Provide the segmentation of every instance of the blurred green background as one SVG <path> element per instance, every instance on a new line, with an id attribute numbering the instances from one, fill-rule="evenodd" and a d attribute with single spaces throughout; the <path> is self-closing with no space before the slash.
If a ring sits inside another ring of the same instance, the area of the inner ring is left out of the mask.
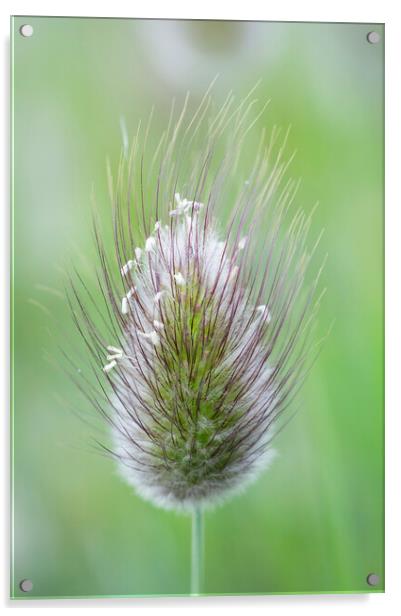
<path id="1" fill-rule="evenodd" d="M 12 596 L 22 597 L 18 582 L 26 577 L 34 581 L 33 596 L 186 594 L 189 590 L 190 518 L 154 508 L 137 497 L 118 477 L 113 462 L 90 451 L 91 426 L 80 420 L 89 406 L 57 365 L 60 340 L 78 341 L 64 298 L 64 270 L 78 254 L 88 261 L 93 253 L 90 216 L 93 185 L 103 220 L 109 215 L 106 187 L 105 159 L 117 162 L 121 145 L 119 119 L 122 114 L 131 132 L 154 104 L 157 126 L 167 122 L 172 97 L 181 103 L 189 89 L 195 104 L 218 72 L 214 93 L 217 103 L 232 89 L 241 98 L 261 78 L 258 96 L 272 101 L 258 126 L 292 125 L 288 150 L 298 149 L 290 175 L 303 178 L 298 200 L 307 210 L 320 201 L 314 220 L 314 233 L 325 227 L 321 250 L 329 255 L 324 278 L 328 291 L 319 317 L 322 335 L 335 318 L 332 332 L 302 392 L 302 409 L 277 439 L 278 458 L 267 472 L 243 494 L 206 516 L 206 593 L 256 593 L 380 591 L 384 589 L 383 531 L 383 81 L 384 31 L 381 25 L 180 21 L 22 17 L 12 19 L 14 155 L 13 329 L 14 333 L 13 496 Z M 22 38 L 18 27 L 30 22 L 35 30 L 32 38 Z M 378 45 L 369 45 L 365 35 L 374 29 L 383 37 Z M 370 571 L 380 575 L 380 584 L 372 590 L 365 581 Z M 75 407 L 78 418 L 67 406 Z"/>

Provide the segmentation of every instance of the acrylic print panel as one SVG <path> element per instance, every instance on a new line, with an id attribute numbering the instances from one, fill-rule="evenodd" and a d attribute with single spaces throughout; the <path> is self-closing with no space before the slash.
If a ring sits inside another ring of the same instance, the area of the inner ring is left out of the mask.
<path id="1" fill-rule="evenodd" d="M 13 17 L 12 24 L 13 196 L 13 407 L 12 411 L 13 493 L 12 596 L 16 598 L 212 594 L 380 592 L 384 589 L 383 532 L 383 76 L 384 26 L 377 24 L 285 23 Z"/>

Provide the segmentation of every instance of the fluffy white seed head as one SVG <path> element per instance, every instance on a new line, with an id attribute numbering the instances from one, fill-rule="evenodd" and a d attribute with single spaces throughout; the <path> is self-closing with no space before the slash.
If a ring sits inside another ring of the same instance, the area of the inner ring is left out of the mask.
<path id="1" fill-rule="evenodd" d="M 125 380 L 133 385 L 132 389 L 120 384 L 124 405 L 118 398 L 114 402 L 119 417 L 113 432 L 114 448 L 124 477 L 143 496 L 164 507 L 188 509 L 198 503 L 211 504 L 247 485 L 272 459 L 273 451 L 269 445 L 273 432 L 269 425 L 271 417 L 265 412 L 275 391 L 271 384 L 273 369 L 265 359 L 264 333 L 248 326 L 252 319 L 252 306 L 247 299 L 245 290 L 238 285 L 233 289 L 233 271 L 238 279 L 239 266 L 225 254 L 226 244 L 212 227 L 205 229 L 197 217 L 189 229 L 184 217 L 176 221 L 173 239 L 169 229 L 158 228 L 159 244 L 150 263 L 146 264 L 136 282 L 137 294 L 141 309 L 137 320 L 146 321 L 151 316 L 154 329 L 148 332 L 135 327 L 135 318 L 127 322 L 127 333 L 131 344 L 130 355 L 143 355 L 143 360 L 126 364 L 124 368 Z M 131 332 L 136 328 L 139 341 L 140 353 Z M 180 269 L 172 277 L 170 269 L 172 262 Z M 155 277 L 159 287 L 155 295 L 153 287 Z M 264 311 L 266 307 L 258 306 L 256 312 Z M 164 297 L 163 305 L 154 299 Z M 195 248 L 188 259 L 190 246 Z M 147 434 L 153 434 L 148 443 Z"/>
<path id="2" fill-rule="evenodd" d="M 241 145 L 246 133 L 246 105 L 235 110 L 228 101 L 214 122 L 210 121 L 206 98 L 194 118 L 186 123 L 180 119 L 169 144 L 161 140 L 151 165 L 159 168 L 157 180 L 142 172 L 142 157 L 125 169 L 126 177 L 149 178 L 149 185 L 134 182 L 129 201 L 139 207 L 134 218 L 127 201 L 127 179 L 117 183 L 114 215 L 117 267 L 104 257 L 106 252 L 99 238 L 99 254 L 103 273 L 102 292 L 106 305 L 104 330 L 100 330 L 80 300 L 81 319 L 76 318 L 103 376 L 105 383 L 95 403 L 111 427 L 111 442 L 106 448 L 117 461 L 121 476 L 143 497 L 162 507 L 191 511 L 195 506 L 208 507 L 247 487 L 275 456 L 271 443 L 291 401 L 305 377 L 313 355 L 310 335 L 317 306 L 315 295 L 317 280 L 306 286 L 305 273 L 311 257 L 305 247 L 310 221 L 302 212 L 288 219 L 289 206 L 295 197 L 296 184 L 281 184 L 284 167 L 281 147 L 276 160 L 264 159 L 266 149 L 259 148 L 251 167 L 238 174 L 240 153 L 250 151 Z M 216 143 L 226 129 L 232 137 L 211 171 Z M 202 117 L 211 131 L 195 156 L 193 150 L 202 132 Z M 232 213 L 223 226 L 220 205 Z M 124 168 L 116 176 L 124 178 Z"/>

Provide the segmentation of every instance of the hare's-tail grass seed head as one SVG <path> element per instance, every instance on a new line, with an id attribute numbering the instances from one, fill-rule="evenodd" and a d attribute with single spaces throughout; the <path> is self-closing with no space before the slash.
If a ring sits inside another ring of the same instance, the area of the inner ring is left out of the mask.
<path id="1" fill-rule="evenodd" d="M 318 275 L 306 282 L 306 271 L 313 252 L 305 246 L 311 219 L 301 210 L 291 211 L 298 183 L 285 178 L 288 164 L 284 151 L 286 137 L 274 129 L 268 139 L 263 134 L 257 142 L 251 129 L 256 120 L 252 96 L 237 105 L 231 95 L 218 110 L 213 112 L 208 92 L 197 109 L 189 114 L 188 99 L 174 121 L 174 111 L 159 141 L 150 145 L 150 125 L 137 128 L 127 156 L 127 143 L 115 176 L 108 170 L 113 210 L 114 249 L 108 250 L 98 223 L 94 223 L 99 262 L 99 301 L 83 282 L 73 284 L 73 316 L 90 353 L 95 379 L 85 384 L 86 394 L 110 427 L 110 442 L 101 445 L 117 462 L 121 474 L 141 496 L 162 507 L 185 510 L 212 505 L 247 486 L 267 466 L 274 454 L 270 443 L 287 415 L 290 403 L 305 377 L 317 350 L 311 333 L 318 304 L 316 293 Z"/>

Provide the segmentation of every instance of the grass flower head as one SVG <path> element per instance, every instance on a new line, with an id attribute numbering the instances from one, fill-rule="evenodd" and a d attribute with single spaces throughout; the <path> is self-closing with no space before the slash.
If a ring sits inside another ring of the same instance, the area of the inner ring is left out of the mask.
<path id="1" fill-rule="evenodd" d="M 283 158 L 285 137 L 280 141 L 278 131 L 249 148 L 246 138 L 255 120 L 250 119 L 255 102 L 249 98 L 236 106 L 232 96 L 213 114 L 208 93 L 188 120 L 187 101 L 175 124 L 171 119 L 159 142 L 151 148 L 147 141 L 148 129 L 135 135 L 129 157 L 122 156 L 116 179 L 110 178 L 114 223 L 114 252 L 107 251 L 98 223 L 95 227 L 100 266 L 99 283 L 104 304 L 103 311 L 90 298 L 86 285 L 74 286 L 74 318 L 93 357 L 96 385 L 88 383 L 84 391 L 110 425 L 111 443 L 103 448 L 116 459 L 122 476 L 141 496 L 162 507 L 186 510 L 213 505 L 252 482 L 273 458 L 272 442 L 292 399 L 303 381 L 316 351 L 311 334 L 318 302 L 316 291 L 318 276 L 307 283 L 306 271 L 313 252 L 305 248 L 310 219 L 300 209 L 291 214 L 297 183 L 285 179 L 288 162 Z M 248 159 L 253 151 L 252 165 L 241 167 L 244 151 Z M 102 314 L 101 324 L 93 315 L 92 309 Z"/>

